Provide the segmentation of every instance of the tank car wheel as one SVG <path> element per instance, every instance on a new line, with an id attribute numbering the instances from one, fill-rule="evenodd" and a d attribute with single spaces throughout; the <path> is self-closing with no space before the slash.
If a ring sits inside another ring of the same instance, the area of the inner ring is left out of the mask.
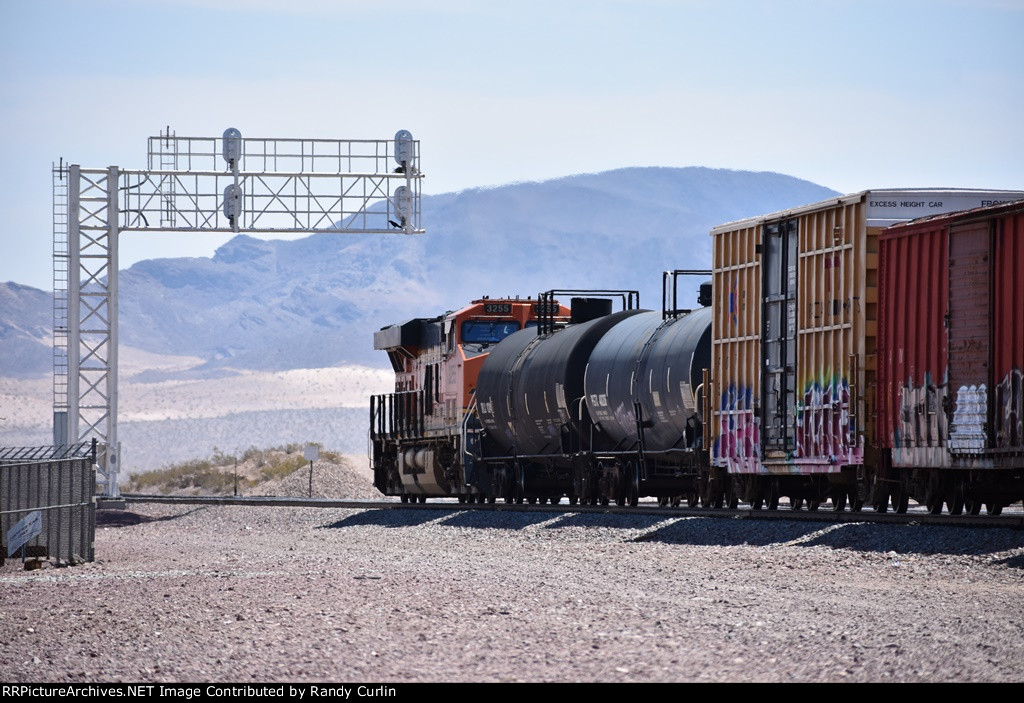
<path id="1" fill-rule="evenodd" d="M 419 495 L 418 498 L 418 502 L 421 504 L 425 504 L 427 500 L 427 496 L 425 495 Z"/>
<path id="2" fill-rule="evenodd" d="M 816 499 L 812 499 L 807 501 L 807 510 L 810 512 L 815 512 L 819 509 L 820 505 L 820 501 Z"/>
<path id="3" fill-rule="evenodd" d="M 793 498 L 792 496 L 790 499 L 791 506 L 791 510 L 798 511 L 802 509 L 803 503 L 803 499 L 799 497 Z"/>
<path id="4" fill-rule="evenodd" d="M 560 504 L 561 498 L 561 496 L 551 496 L 549 499 L 550 504 L 554 506 Z"/>
<path id="5" fill-rule="evenodd" d="M 986 513 L 991 516 L 997 516 L 1001 514 L 1003 506 L 998 503 L 988 502 L 985 505 Z"/>
<path id="6" fill-rule="evenodd" d="M 577 505 L 578 501 L 578 499 L 576 495 L 570 495 L 568 501 L 569 499 L 569 505 L 573 506 Z"/>
<path id="7" fill-rule="evenodd" d="M 488 495 L 486 498 L 487 503 L 490 504 L 495 504 L 497 499 L 497 497 L 493 495 Z M 483 502 L 483 498 L 482 497 L 481 502 Z"/>
<path id="8" fill-rule="evenodd" d="M 657 503 L 659 507 L 668 507 L 668 496 L 657 496 Z"/>

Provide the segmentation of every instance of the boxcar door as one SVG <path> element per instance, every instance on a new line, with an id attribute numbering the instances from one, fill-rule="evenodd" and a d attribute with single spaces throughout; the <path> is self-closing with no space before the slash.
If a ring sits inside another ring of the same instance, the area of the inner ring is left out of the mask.
<path id="1" fill-rule="evenodd" d="M 763 455 L 766 459 L 772 451 L 792 451 L 795 447 L 795 437 L 797 302 L 798 229 L 796 220 L 766 225 L 764 230 L 762 255 L 762 366 L 761 387 L 762 391 L 761 416 Z"/>
<path id="2" fill-rule="evenodd" d="M 989 221 L 951 227 L 949 235 L 949 264 L 948 363 L 949 387 L 953 402 L 953 416 L 950 431 L 950 451 L 955 454 L 975 454 L 984 452 L 988 445 L 986 428 L 990 427 L 988 397 L 992 389 L 990 369 L 991 349 L 990 341 L 991 313 L 991 231 Z"/>

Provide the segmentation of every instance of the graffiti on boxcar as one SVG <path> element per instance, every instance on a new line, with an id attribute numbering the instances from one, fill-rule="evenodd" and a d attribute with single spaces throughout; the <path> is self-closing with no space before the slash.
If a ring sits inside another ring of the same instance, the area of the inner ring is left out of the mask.
<path id="1" fill-rule="evenodd" d="M 987 441 L 985 429 L 987 415 L 988 397 L 986 384 L 962 386 L 956 391 L 955 404 L 949 438 L 949 449 L 956 453 L 981 454 L 985 452 Z"/>
<path id="2" fill-rule="evenodd" d="M 893 447 L 937 447 L 943 444 L 948 437 L 948 421 L 945 409 L 948 405 L 947 394 L 948 384 L 934 385 L 931 374 L 926 373 L 923 386 L 914 386 L 910 381 L 901 388 L 899 394 L 900 409 L 898 425 L 894 432 Z"/>
<path id="3" fill-rule="evenodd" d="M 753 389 L 749 386 L 738 387 L 731 383 L 722 395 L 719 410 L 720 421 L 719 434 L 714 443 L 715 465 L 728 467 L 730 471 L 750 470 L 756 467 L 760 456 L 760 446 L 759 427 L 756 419 L 753 401 Z"/>
<path id="4" fill-rule="evenodd" d="M 1024 446 L 1024 373 L 1019 369 L 1012 369 L 995 388 L 996 427 L 995 438 L 996 447 L 1020 449 Z"/>
<path id="5" fill-rule="evenodd" d="M 802 403 L 798 409 L 796 420 L 796 449 L 798 457 L 830 457 L 841 463 L 858 463 L 862 458 L 862 449 L 858 446 L 856 428 L 850 414 L 850 388 L 848 379 L 825 373 L 821 378 L 805 383 Z"/>

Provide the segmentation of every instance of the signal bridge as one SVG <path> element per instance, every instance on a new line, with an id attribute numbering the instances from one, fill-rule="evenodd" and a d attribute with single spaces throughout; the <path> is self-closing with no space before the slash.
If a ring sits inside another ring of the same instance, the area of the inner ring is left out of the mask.
<path id="1" fill-rule="evenodd" d="M 53 392 L 54 446 L 64 446 L 96 438 L 99 444 L 97 481 L 106 496 L 119 497 L 120 448 L 117 431 L 118 391 L 118 239 L 122 232 L 223 232 L 263 234 L 306 233 L 369 234 L 421 234 L 421 179 L 419 144 L 406 129 L 387 140 L 348 140 L 244 138 L 238 129 L 227 129 L 221 137 L 180 137 L 168 130 L 148 139 L 148 165 L 145 170 L 93 169 L 61 163 L 53 168 L 54 370 Z"/>

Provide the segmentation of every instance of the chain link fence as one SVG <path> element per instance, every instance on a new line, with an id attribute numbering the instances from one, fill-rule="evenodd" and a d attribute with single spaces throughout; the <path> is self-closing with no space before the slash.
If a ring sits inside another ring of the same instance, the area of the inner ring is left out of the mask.
<path id="1" fill-rule="evenodd" d="M 59 447 L 0 448 L 0 566 L 8 558 L 51 559 L 56 565 L 69 565 L 94 560 L 96 461 L 96 442 Z M 10 549 L 12 538 L 24 543 L 18 549 Z"/>

